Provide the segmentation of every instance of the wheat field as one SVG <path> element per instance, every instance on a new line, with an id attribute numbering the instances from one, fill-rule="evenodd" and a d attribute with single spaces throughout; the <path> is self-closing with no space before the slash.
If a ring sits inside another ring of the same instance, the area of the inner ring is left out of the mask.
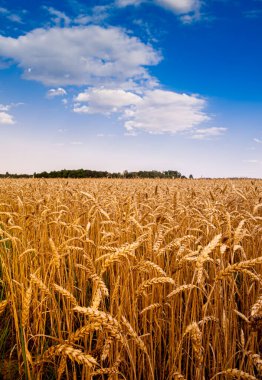
<path id="1" fill-rule="evenodd" d="M 262 240 L 262 180 L 141 180 L 109 179 L 57 180 L 31 179 L 21 180 L 1 179 L 0 187 L 0 379 L 94 379 L 161 380 L 262 379 L 262 294 L 261 290 Z"/>

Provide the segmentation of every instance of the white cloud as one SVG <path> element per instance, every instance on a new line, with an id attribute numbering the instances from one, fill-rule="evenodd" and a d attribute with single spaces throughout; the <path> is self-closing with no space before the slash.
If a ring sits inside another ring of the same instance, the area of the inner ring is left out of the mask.
<path id="1" fill-rule="evenodd" d="M 0 111 L 0 124 L 9 125 L 11 125 L 15 123 L 13 117 L 13 116 L 6 112 L 2 111 Z"/>
<path id="2" fill-rule="evenodd" d="M 84 143 L 80 141 L 73 141 L 72 140 L 71 145 L 81 145 Z"/>
<path id="3" fill-rule="evenodd" d="M 23 102 L 19 102 L 17 103 L 11 103 L 6 105 L 2 104 L 0 104 L 0 111 L 8 111 L 12 108 L 22 106 L 20 105 L 24 105 L 24 103 Z"/>
<path id="4" fill-rule="evenodd" d="M 58 26 L 62 25 L 66 26 L 70 25 L 71 21 L 71 19 L 64 13 L 52 7 L 43 6 L 44 9 L 52 16 L 51 20 Z"/>
<path id="5" fill-rule="evenodd" d="M 159 89 L 151 91 L 146 91 L 142 102 L 138 104 L 135 108 L 131 109 L 125 111 L 125 127 L 129 132 L 139 130 L 143 130 L 152 133 L 175 133 L 189 130 L 202 123 L 209 120 L 209 116 L 203 111 L 206 105 L 206 101 L 203 99 L 196 96 L 176 93 L 177 92 L 166 91 Z"/>
<path id="6" fill-rule="evenodd" d="M 48 85 L 92 85 L 107 84 L 116 85 L 123 82 L 151 79 L 145 66 L 157 64 L 161 59 L 160 54 L 150 46 L 143 43 L 136 37 L 130 37 L 126 32 L 119 28 L 113 27 L 104 28 L 99 26 L 91 25 L 86 27 L 39 29 L 34 30 L 17 38 L 0 36 L 0 56 L 11 59 L 23 70 L 23 78 L 31 80 L 36 80 Z"/>
<path id="7" fill-rule="evenodd" d="M 15 13 L 11 13 L 8 9 L 1 7 L 0 8 L 0 15 L 2 15 L 6 17 L 8 19 L 13 22 L 22 24 L 23 22 L 21 16 Z"/>
<path id="8" fill-rule="evenodd" d="M 256 164 L 260 162 L 256 159 L 246 159 L 248 160 L 243 160 L 243 162 L 252 164 Z"/>
<path id="9" fill-rule="evenodd" d="M 10 103 L 10 104 L 3 105 L 5 104 L 0 104 L 0 124 L 9 125 L 15 124 L 15 122 L 14 118 L 9 112 L 11 108 L 16 107 L 17 107 L 24 104 L 25 103 Z"/>
<path id="10" fill-rule="evenodd" d="M 195 13 L 181 15 L 180 17 L 180 21 L 181 19 L 182 23 L 187 24 L 192 24 L 193 22 L 198 21 L 202 18 L 203 18 L 203 15 L 200 14 L 200 12 L 193 12 Z"/>
<path id="11" fill-rule="evenodd" d="M 249 18 L 254 19 L 261 17 L 262 13 L 262 9 L 254 9 L 252 10 L 251 10 L 244 12 L 245 17 Z"/>
<path id="12" fill-rule="evenodd" d="M 223 135 L 226 131 L 228 129 L 221 127 L 209 127 L 211 128 L 196 129 L 194 130 L 192 135 L 191 138 L 201 140 L 207 139 L 218 136 Z"/>
<path id="13" fill-rule="evenodd" d="M 200 1 L 198 0 L 155 0 L 156 4 L 171 10 L 172 11 L 178 14 L 183 14 L 191 12 L 193 12 L 199 9 L 200 5 Z"/>
<path id="14" fill-rule="evenodd" d="M 110 16 L 108 15 L 110 15 L 109 9 L 110 11 L 110 6 L 105 6 L 99 5 L 101 6 L 94 6 L 89 14 L 83 13 L 85 14 L 81 14 L 76 18 L 73 21 L 75 24 L 86 25 L 91 23 L 96 24 L 100 23 Z"/>
<path id="15" fill-rule="evenodd" d="M 119 114 L 119 119 L 123 121 L 124 126 L 129 133 L 133 134 L 141 130 L 150 133 L 167 133 L 174 134 L 178 132 L 191 131 L 193 128 L 210 119 L 204 111 L 206 104 L 205 100 L 197 96 L 176 93 L 159 89 L 149 90 L 145 90 L 144 94 L 136 94 L 129 91 L 107 89 L 93 88 L 79 94 L 76 99 L 79 102 L 86 102 L 87 106 L 80 103 L 75 104 L 74 112 L 90 114 L 93 113 L 104 113 L 108 114 L 118 112 Z M 209 133 L 213 135 L 218 134 L 218 129 L 215 128 Z M 207 134 L 206 130 L 198 130 L 198 133 L 206 136 Z"/>
<path id="16" fill-rule="evenodd" d="M 0 14 L 8 14 L 9 13 L 8 9 L 1 7 L 0 8 Z"/>
<path id="17" fill-rule="evenodd" d="M 262 144 L 262 140 L 257 138 L 254 138 L 253 141 L 259 144 Z"/>
<path id="18" fill-rule="evenodd" d="M 138 5 L 144 0 L 116 0 L 116 4 L 120 7 L 123 7 L 131 5 Z"/>
<path id="19" fill-rule="evenodd" d="M 20 16 L 16 14 L 9 14 L 7 17 L 10 21 L 21 24 L 23 24 L 23 22 L 21 16 Z"/>
<path id="20" fill-rule="evenodd" d="M 198 13 L 200 9 L 201 5 L 201 1 L 199 0 L 153 0 L 153 3 L 164 8 L 169 10 L 175 13 L 175 14 L 184 15 L 192 12 L 194 13 Z M 130 5 L 138 5 L 143 2 L 144 3 L 149 2 L 146 0 L 116 0 L 116 5 L 122 7 L 124 7 Z M 181 20 L 184 22 L 192 22 L 194 16 L 190 15 L 190 20 L 187 18 Z"/>
<path id="21" fill-rule="evenodd" d="M 56 89 L 52 89 L 48 90 L 47 95 L 47 96 L 53 98 L 51 97 L 62 96 L 68 95 L 67 94 L 66 90 L 60 87 Z"/>
<path id="22" fill-rule="evenodd" d="M 125 91 L 121 89 L 91 88 L 85 92 L 78 94 L 75 100 L 81 103 L 88 103 L 88 106 L 80 106 L 76 103 L 74 110 L 76 112 L 91 113 L 105 113 L 118 112 L 121 108 L 125 107 L 129 107 L 131 105 L 135 105 L 142 101 L 141 97 L 129 91 Z"/>
<path id="23" fill-rule="evenodd" d="M 73 110 L 76 113 L 83 113 L 90 114 L 89 107 L 85 105 L 83 106 L 82 106 L 79 104 L 75 104 Z"/>
<path id="24" fill-rule="evenodd" d="M 9 110 L 11 106 L 12 105 L 6 105 L 0 104 L 0 113 L 2 111 L 6 112 L 4 111 L 9 111 Z"/>

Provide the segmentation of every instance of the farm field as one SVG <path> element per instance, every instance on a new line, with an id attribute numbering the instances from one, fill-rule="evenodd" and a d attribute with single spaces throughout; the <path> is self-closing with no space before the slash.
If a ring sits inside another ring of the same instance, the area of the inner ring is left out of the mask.
<path id="1" fill-rule="evenodd" d="M 198 180 L 54 179 L 1 179 L 0 187 L 0 379 L 72 379 L 183 380 L 262 379 L 262 271 L 262 180 Z"/>

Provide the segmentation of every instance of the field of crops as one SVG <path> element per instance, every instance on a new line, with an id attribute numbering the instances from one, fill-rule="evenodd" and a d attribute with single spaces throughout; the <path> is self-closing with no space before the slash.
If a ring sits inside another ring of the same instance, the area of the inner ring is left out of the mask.
<path id="1" fill-rule="evenodd" d="M 262 277 L 262 181 L 240 180 L 87 180 L 1 179 L 0 187 L 0 378 L 5 379 L 95 379 L 158 380 L 262 379 Z"/>

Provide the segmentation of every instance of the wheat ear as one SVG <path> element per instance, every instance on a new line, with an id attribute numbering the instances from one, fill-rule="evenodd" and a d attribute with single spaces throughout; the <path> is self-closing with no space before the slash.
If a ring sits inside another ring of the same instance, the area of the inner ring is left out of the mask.
<path id="1" fill-rule="evenodd" d="M 65 355 L 69 357 L 72 362 L 76 361 L 77 363 L 85 365 L 89 367 L 92 367 L 99 364 L 97 362 L 91 355 L 83 353 L 80 349 L 76 349 L 70 345 L 66 344 L 60 344 L 51 347 L 44 353 L 43 360 L 45 360 L 55 355 Z"/>
<path id="2" fill-rule="evenodd" d="M 169 277 L 154 277 L 154 278 L 144 281 L 139 287 L 137 291 L 137 295 L 139 295 L 143 293 L 147 288 L 153 286 L 151 285 L 164 284 L 168 283 L 174 285 L 175 285 L 175 283 L 173 279 Z"/>
<path id="3" fill-rule="evenodd" d="M 193 346 L 193 350 L 195 354 L 198 364 L 201 365 L 203 361 L 203 355 L 202 338 L 202 334 L 199 328 L 198 323 L 194 322 L 193 322 L 188 326 L 187 327 L 185 333 L 183 334 L 183 338 L 186 334 L 190 334 Z"/>
<path id="4" fill-rule="evenodd" d="M 127 330 L 128 334 L 132 337 L 140 349 L 147 354 L 147 350 L 145 345 L 141 338 L 138 335 L 130 324 L 124 316 L 122 316 L 122 321 L 123 327 L 124 325 Z"/>
<path id="5" fill-rule="evenodd" d="M 240 379 L 247 380 L 258 380 L 254 376 L 241 370 L 237 369 L 229 369 L 222 371 L 218 373 L 209 380 L 211 380 L 220 375 L 223 375 L 227 377 Z"/>
<path id="6" fill-rule="evenodd" d="M 29 316 L 30 307 L 31 303 L 32 291 L 31 285 L 26 291 L 25 296 L 23 299 L 22 314 L 22 327 L 25 328 L 27 324 Z"/>
<path id="7" fill-rule="evenodd" d="M 261 355 L 256 354 L 251 351 L 246 351 L 245 354 L 250 358 L 257 369 L 260 375 L 262 375 L 262 360 L 260 356 Z"/>
<path id="8" fill-rule="evenodd" d="M 105 330 L 109 331 L 114 338 L 123 342 L 124 344 L 123 336 L 122 338 L 121 332 L 121 328 L 117 320 L 114 318 L 108 313 L 103 312 L 90 307 L 86 308 L 84 307 L 76 306 L 73 311 L 89 316 L 91 322 L 97 322 L 101 324 Z"/>
<path id="9" fill-rule="evenodd" d="M 3 312 L 4 313 L 5 310 L 7 305 L 8 305 L 8 300 L 4 300 L 0 302 L 0 316 Z"/>
<path id="10" fill-rule="evenodd" d="M 53 284 L 53 286 L 54 290 L 61 294 L 63 296 L 75 306 L 78 304 L 77 301 L 73 295 L 68 291 L 64 288 L 56 284 Z"/>

